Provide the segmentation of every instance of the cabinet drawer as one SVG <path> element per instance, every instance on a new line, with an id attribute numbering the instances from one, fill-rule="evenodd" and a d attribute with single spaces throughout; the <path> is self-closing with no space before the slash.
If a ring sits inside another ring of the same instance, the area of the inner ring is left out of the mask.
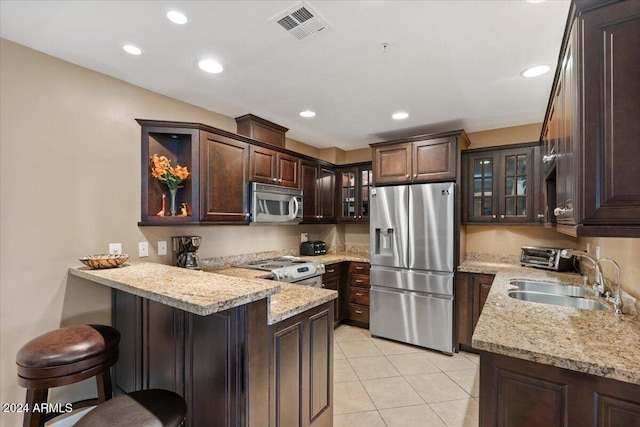
<path id="1" fill-rule="evenodd" d="M 342 266 L 339 264 L 331 264 L 325 266 L 325 272 L 323 275 L 323 279 L 326 278 L 331 278 L 337 276 L 341 274 Z"/>
<path id="2" fill-rule="evenodd" d="M 369 288 L 370 280 L 369 276 L 367 275 L 353 274 L 351 276 L 350 274 L 350 279 L 349 284 L 352 286 L 362 287 L 365 288 Z"/>
<path id="3" fill-rule="evenodd" d="M 369 307 L 357 304 L 350 303 L 348 310 L 349 314 L 348 318 L 351 320 L 364 323 L 369 323 Z"/>
<path id="4" fill-rule="evenodd" d="M 369 306 L 369 290 L 357 287 L 353 287 L 349 286 L 349 303 L 352 303 L 362 305 Z"/>
<path id="5" fill-rule="evenodd" d="M 352 274 L 362 274 L 367 275 L 369 274 L 370 266 L 368 263 L 352 262 L 351 262 L 349 266 L 349 273 Z"/>

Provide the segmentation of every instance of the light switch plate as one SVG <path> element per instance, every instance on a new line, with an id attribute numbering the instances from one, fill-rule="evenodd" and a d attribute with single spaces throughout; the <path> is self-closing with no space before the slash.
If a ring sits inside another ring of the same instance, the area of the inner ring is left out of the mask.
<path id="1" fill-rule="evenodd" d="M 118 255 L 122 254 L 122 247 L 121 243 L 110 243 L 109 246 L 108 253 L 111 255 Z"/>
<path id="2" fill-rule="evenodd" d="M 140 258 L 149 256 L 148 242 L 139 242 L 138 246 L 139 248 L 139 252 L 138 250 L 139 256 Z"/>
<path id="3" fill-rule="evenodd" d="M 159 241 L 158 244 L 158 256 L 167 255 L 167 241 Z"/>
<path id="4" fill-rule="evenodd" d="M 301 233 L 301 242 L 305 242 L 309 240 L 309 236 L 308 233 Z"/>

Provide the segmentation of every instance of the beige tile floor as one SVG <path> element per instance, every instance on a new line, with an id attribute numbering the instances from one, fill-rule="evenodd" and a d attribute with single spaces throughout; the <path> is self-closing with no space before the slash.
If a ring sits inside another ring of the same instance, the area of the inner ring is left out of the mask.
<path id="1" fill-rule="evenodd" d="M 368 330 L 341 324 L 335 331 L 334 360 L 334 427 L 376 427 L 380 426 L 425 427 L 437 426 L 460 427 L 478 427 L 479 395 L 479 357 L 474 354 L 461 352 L 451 356 L 396 342 L 372 337 Z"/>

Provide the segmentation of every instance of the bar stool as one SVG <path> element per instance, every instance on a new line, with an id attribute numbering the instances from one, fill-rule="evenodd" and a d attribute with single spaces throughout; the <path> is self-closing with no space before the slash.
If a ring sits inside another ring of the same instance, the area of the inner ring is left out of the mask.
<path id="1" fill-rule="evenodd" d="M 104 402 L 112 397 L 112 387 L 110 369 L 118 360 L 119 352 L 120 333 L 114 328 L 103 325 L 78 325 L 58 329 L 39 336 L 25 344 L 18 352 L 16 358 L 19 385 L 27 388 L 26 402 L 31 410 L 37 405 L 41 407 L 47 403 L 49 389 L 74 383 L 95 376 L 97 381 L 98 397 L 73 403 L 73 409 L 96 405 Z M 24 414 L 23 427 L 43 427 L 44 423 L 62 414 L 30 410 Z"/>
<path id="2" fill-rule="evenodd" d="M 185 401 L 177 394 L 168 390 L 150 389 L 130 393 L 118 396 L 104 403 L 100 404 L 81 418 L 74 427 L 178 427 L 182 425 L 186 416 L 187 408 Z"/>

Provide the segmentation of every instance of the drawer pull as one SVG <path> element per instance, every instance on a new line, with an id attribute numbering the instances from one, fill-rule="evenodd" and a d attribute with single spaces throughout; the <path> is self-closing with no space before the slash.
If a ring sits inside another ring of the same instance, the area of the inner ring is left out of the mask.
<path id="1" fill-rule="evenodd" d="M 363 281 L 361 280 L 356 279 L 355 282 L 358 283 L 363 283 Z"/>
<path id="2" fill-rule="evenodd" d="M 355 310 L 355 313 L 358 314 L 363 314 L 363 311 L 359 310 Z"/>
<path id="3" fill-rule="evenodd" d="M 364 268 L 365 267 L 357 266 L 354 268 L 357 270 L 363 270 Z"/>
<path id="4" fill-rule="evenodd" d="M 333 273 L 336 271 L 334 270 L 326 270 L 326 273 Z"/>
<path id="5" fill-rule="evenodd" d="M 365 294 L 359 293 L 354 294 L 357 296 L 362 296 Z"/>

